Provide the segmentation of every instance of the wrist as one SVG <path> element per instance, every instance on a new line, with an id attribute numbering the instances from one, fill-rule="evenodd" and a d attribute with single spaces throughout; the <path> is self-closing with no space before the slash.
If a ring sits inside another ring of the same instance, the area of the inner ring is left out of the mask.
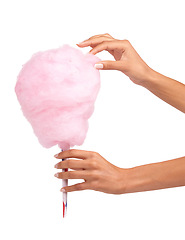
<path id="1" fill-rule="evenodd" d="M 131 193 L 134 188 L 135 185 L 137 185 L 136 182 L 137 182 L 136 177 L 137 175 L 135 171 L 135 168 L 120 168 L 120 173 L 119 182 L 118 189 L 119 187 L 119 192 L 120 194 Z"/>
<path id="2" fill-rule="evenodd" d="M 146 88 L 149 89 L 151 85 L 155 84 L 157 80 L 158 78 L 159 80 L 159 77 L 160 73 L 159 73 L 154 70 L 150 68 L 148 68 L 145 72 L 145 73 L 144 77 L 140 83 L 141 86 Z"/>
<path id="3" fill-rule="evenodd" d="M 144 166 L 138 166 L 136 167 L 135 167 L 127 169 L 127 172 L 125 181 L 124 192 L 122 193 L 129 193 L 145 191 L 150 190 L 147 188 L 151 185 L 152 179 L 149 173 L 148 175 L 147 172 L 145 168 L 148 168 Z"/>
<path id="4" fill-rule="evenodd" d="M 143 65 L 145 66 L 142 66 L 135 71 L 134 74 L 128 74 L 128 75 L 132 82 L 138 85 L 145 87 L 147 87 L 147 85 L 154 81 L 155 81 L 157 73 L 158 72 L 156 72 L 148 66 L 147 65 Z"/>
<path id="5" fill-rule="evenodd" d="M 129 168 L 127 172 L 127 177 L 125 186 L 124 193 L 129 193 L 136 192 L 137 190 L 137 188 L 140 184 L 141 186 L 141 180 L 138 176 L 138 173 L 136 167 L 132 167 L 134 168 Z"/>

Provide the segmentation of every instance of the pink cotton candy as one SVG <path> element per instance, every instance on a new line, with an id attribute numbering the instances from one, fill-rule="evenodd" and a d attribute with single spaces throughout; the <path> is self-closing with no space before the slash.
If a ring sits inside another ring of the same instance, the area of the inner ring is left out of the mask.
<path id="1" fill-rule="evenodd" d="M 99 58 L 91 54 L 84 55 L 79 49 L 73 48 L 67 45 L 60 47 L 61 48 L 35 53 L 32 57 L 23 67 L 18 77 L 15 90 L 24 115 L 30 123 L 39 141 L 44 147 L 48 148 L 58 144 L 61 149 L 67 149 L 76 145 L 80 145 L 84 142 L 88 128 L 88 119 L 92 114 L 94 109 L 94 105 L 100 86 L 100 78 L 99 71 L 94 68 L 94 64 L 100 60 Z"/>

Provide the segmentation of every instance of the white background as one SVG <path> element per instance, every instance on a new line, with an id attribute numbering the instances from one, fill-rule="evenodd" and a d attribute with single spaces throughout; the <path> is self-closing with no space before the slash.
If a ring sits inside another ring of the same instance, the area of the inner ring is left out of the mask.
<path id="1" fill-rule="evenodd" d="M 62 206 L 61 181 L 54 177 L 56 159 L 52 156 L 59 152 L 59 148 L 44 149 L 38 142 L 30 125 L 23 116 L 14 91 L 17 76 L 23 64 L 37 51 L 59 47 L 66 43 L 77 48 L 75 44 L 96 34 L 108 33 L 119 39 L 128 39 L 150 67 L 163 74 L 185 83 L 185 63 L 184 59 L 185 51 L 185 39 L 184 28 L 185 24 L 184 1 L 157 0 L 153 1 L 143 0 L 112 1 L 98 0 L 91 1 L 35 0 L 30 1 L 22 0 L 2 0 L 0 4 L 0 66 L 1 140 L 0 182 L 1 186 L 0 211 L 0 238 L 4 240 L 15 239 L 82 239 L 125 239 L 129 240 L 142 239 L 185 239 L 184 223 L 185 207 L 185 187 L 121 195 L 112 195 L 88 190 L 68 194 L 68 215 L 66 219 L 62 220 Z M 135 85 L 122 73 L 114 71 L 101 71 L 101 89 L 96 102 L 94 113 L 89 122 L 89 130 L 84 145 L 75 148 L 98 152 L 110 162 L 120 167 L 129 167 L 168 160 L 184 156 L 185 152 L 184 144 L 185 136 L 185 115 L 159 99 L 142 87 Z M 97 54 L 102 59 L 113 59 L 107 52 Z M 91 49 L 87 48 L 82 50 L 85 53 Z M 73 180 L 71 184 L 79 181 Z"/>

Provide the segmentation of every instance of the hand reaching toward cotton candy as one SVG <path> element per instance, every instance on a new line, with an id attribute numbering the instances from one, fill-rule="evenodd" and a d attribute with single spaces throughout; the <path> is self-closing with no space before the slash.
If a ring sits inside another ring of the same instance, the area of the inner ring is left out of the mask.
<path id="1" fill-rule="evenodd" d="M 103 70 L 118 70 L 122 72 L 130 78 L 132 82 L 139 85 L 144 87 L 161 99 L 179 110 L 185 113 L 185 85 L 171 78 L 165 76 L 155 71 L 146 64 L 136 51 L 128 40 L 119 40 L 114 38 L 108 34 L 100 34 L 92 37 L 78 44 L 79 47 L 83 47 L 92 46 L 90 53 L 94 55 L 104 50 L 108 51 L 115 59 L 117 61 L 110 61 L 104 60 L 99 62 L 94 66 L 98 69 Z"/>
<path id="2" fill-rule="evenodd" d="M 15 90 L 24 115 L 30 123 L 39 141 L 44 147 L 48 148 L 58 144 L 61 149 L 65 150 L 76 145 L 80 145 L 83 143 L 87 133 L 88 127 L 88 119 L 92 114 L 94 109 L 94 105 L 100 86 L 100 78 L 99 71 L 94 68 L 94 64 L 101 59 L 91 54 L 84 55 L 80 50 L 64 45 L 63 47 L 46 51 L 36 53 L 32 57 L 23 67 L 18 77 Z"/>
<path id="3" fill-rule="evenodd" d="M 128 76 L 133 82 L 137 84 L 141 84 L 146 78 L 146 75 L 149 74 L 150 70 L 149 66 L 144 62 L 128 40 L 119 40 L 112 37 L 111 35 L 107 34 L 101 34 L 103 35 L 98 35 L 91 37 L 88 39 L 76 45 L 78 46 L 82 48 L 82 47 L 86 47 L 88 46 L 92 47 L 92 48 L 89 53 L 94 54 L 94 55 L 104 50 L 108 51 L 114 58 L 117 61 L 104 60 L 100 62 L 99 62 L 94 66 L 98 69 L 103 70 L 118 70 L 122 72 Z"/>
<path id="4" fill-rule="evenodd" d="M 84 183 L 78 184 L 62 189 L 66 191 L 74 191 L 87 189 L 91 189 L 108 193 L 112 193 L 116 194 L 146 191 L 174 187 L 185 186 L 185 157 L 139 166 L 127 169 L 119 168 L 111 164 L 98 153 L 83 151 L 73 150 L 71 151 L 66 151 L 58 155 L 57 158 L 70 158 L 65 163 L 59 162 L 56 167 L 60 169 L 61 168 L 69 167 L 75 171 L 64 173 L 60 173 L 55 176 L 64 179 L 85 179 Z M 115 61 L 110 61 L 104 60 L 96 63 L 95 68 L 103 70 L 119 70 L 125 74 L 135 83 L 144 87 L 163 100 L 181 111 L 185 113 L 185 85 L 173 79 L 167 77 L 151 69 L 141 58 L 132 46 L 128 40 L 119 40 L 115 39 L 108 34 L 103 34 L 94 36 L 78 44 L 79 47 L 84 47 L 91 46 L 92 48 L 90 52 L 93 55 L 105 50 L 114 56 Z"/>

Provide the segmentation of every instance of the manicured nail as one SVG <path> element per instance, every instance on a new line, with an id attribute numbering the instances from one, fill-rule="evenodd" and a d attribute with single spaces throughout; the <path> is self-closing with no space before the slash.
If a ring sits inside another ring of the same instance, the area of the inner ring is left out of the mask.
<path id="1" fill-rule="evenodd" d="M 57 173 L 53 175 L 56 177 L 58 177 L 60 175 Z"/>
<path id="2" fill-rule="evenodd" d="M 78 45 L 84 44 L 85 41 L 81 41 L 83 42 L 78 43 Z"/>
<path id="3" fill-rule="evenodd" d="M 103 64 L 99 63 L 100 64 L 96 64 L 93 66 L 97 69 L 103 69 Z"/>
<path id="4" fill-rule="evenodd" d="M 54 157 L 57 158 L 59 154 L 55 154 Z"/>
<path id="5" fill-rule="evenodd" d="M 89 54 L 94 55 L 90 50 L 87 54 Z"/>
<path id="6" fill-rule="evenodd" d="M 55 164 L 54 167 L 57 168 L 57 164 Z"/>
<path id="7" fill-rule="evenodd" d="M 63 192 L 66 192 L 64 188 L 63 188 L 59 191 Z"/>

